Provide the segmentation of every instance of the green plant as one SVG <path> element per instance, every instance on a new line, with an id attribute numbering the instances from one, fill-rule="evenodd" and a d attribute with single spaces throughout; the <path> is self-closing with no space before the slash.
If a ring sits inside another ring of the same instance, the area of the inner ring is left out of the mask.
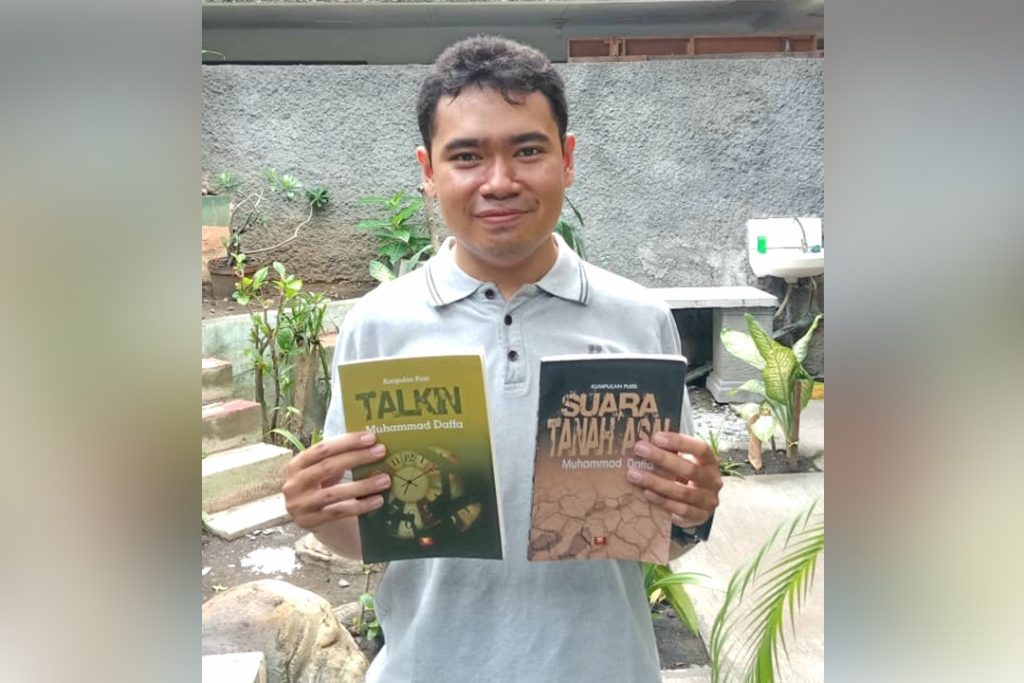
<path id="1" fill-rule="evenodd" d="M 733 391 L 747 391 L 763 397 L 762 403 L 743 406 L 739 409 L 750 421 L 750 434 L 762 443 L 771 439 L 777 428 L 781 428 L 786 439 L 787 457 L 791 467 L 795 466 L 799 439 L 799 416 L 811 398 L 813 379 L 801 365 L 807 354 L 810 339 L 823 316 L 816 316 L 805 334 L 790 348 L 774 340 L 748 312 L 745 316 L 750 334 L 723 328 L 721 335 L 722 344 L 733 355 L 761 371 L 763 378 L 749 380 Z"/>
<path id="2" fill-rule="evenodd" d="M 720 454 L 720 440 L 721 424 L 718 431 L 709 434 L 706 440 L 719 466 L 720 472 L 722 476 L 735 476 L 741 479 L 744 478 L 740 471 L 744 464 L 742 463 L 730 460 L 723 460 Z"/>
<path id="3" fill-rule="evenodd" d="M 310 223 L 316 213 L 322 211 L 330 201 L 328 192 L 323 186 L 306 189 L 301 181 L 289 174 L 279 174 L 274 168 L 264 171 L 265 186 L 244 195 L 233 204 L 228 221 L 229 229 L 226 263 L 241 268 L 251 256 L 275 251 L 295 240 L 304 226 Z M 244 245 L 254 230 L 267 224 L 268 220 L 263 210 L 263 203 L 270 196 L 280 196 L 287 202 L 293 202 L 298 199 L 302 199 L 305 218 L 296 225 L 291 236 L 280 242 L 271 246 L 253 249 Z M 244 183 L 229 170 L 216 175 L 214 186 L 219 193 L 235 193 Z"/>
<path id="4" fill-rule="evenodd" d="M 303 442 L 300 437 L 290 430 L 282 428 L 276 428 L 267 433 L 274 434 L 280 437 L 299 452 L 304 450 L 321 441 L 322 441 L 323 435 L 321 430 L 313 430 L 307 443 Z"/>
<path id="5" fill-rule="evenodd" d="M 362 564 L 361 568 L 365 578 L 364 591 L 359 597 L 360 611 L 353 621 L 353 629 L 356 634 L 371 640 L 381 637 L 382 633 L 380 625 L 376 615 L 374 595 L 370 588 L 370 576 L 378 570 L 372 565 Z"/>
<path id="6" fill-rule="evenodd" d="M 812 586 L 818 559 L 824 549 L 824 518 L 816 500 L 806 510 L 777 527 L 753 559 L 734 572 L 727 589 L 724 603 L 715 620 L 711 633 L 710 650 L 713 683 L 724 683 L 732 678 L 737 665 L 742 667 L 738 678 L 748 683 L 770 683 L 775 681 L 778 670 L 778 647 L 780 643 L 786 652 L 784 628 L 785 616 L 789 612 L 791 631 L 795 630 L 795 614 L 802 606 Z"/>
<path id="7" fill-rule="evenodd" d="M 644 585 L 649 601 L 652 606 L 663 600 L 667 601 L 680 620 L 690 629 L 693 634 L 698 635 L 698 629 L 695 610 L 691 601 L 683 585 L 699 585 L 708 577 L 697 573 L 675 573 L 667 566 L 650 563 L 643 563 L 644 579 Z"/>
<path id="8" fill-rule="evenodd" d="M 381 260 L 370 260 L 369 273 L 375 279 L 381 282 L 392 280 L 416 267 L 420 261 L 433 255 L 434 249 L 428 229 L 420 220 L 420 214 L 423 207 L 423 197 L 407 196 L 403 190 L 388 197 L 370 196 L 359 199 L 358 204 L 379 206 L 387 212 L 387 218 L 364 219 L 356 225 L 356 229 L 367 232 L 377 238 L 379 242 L 377 253 Z"/>
<path id="9" fill-rule="evenodd" d="M 250 277 L 239 270 L 234 299 L 248 310 L 250 317 L 249 347 L 244 351 L 253 364 L 255 375 L 255 398 L 262 405 L 264 421 L 269 433 L 294 445 L 301 441 L 287 427 L 296 423 L 301 432 L 301 413 L 294 405 L 293 379 L 296 361 L 301 357 L 311 355 L 317 357 L 324 377 L 329 378 L 326 355 L 320 343 L 320 337 L 324 330 L 326 303 L 322 295 L 302 291 L 302 280 L 288 273 L 283 263 L 274 262 L 271 267 L 260 268 Z M 265 392 L 264 378 L 268 374 L 271 380 L 272 396 L 268 402 Z"/>
<path id="10" fill-rule="evenodd" d="M 555 230 L 566 242 L 581 258 L 586 259 L 585 248 L 579 231 L 584 227 L 584 222 L 581 214 L 577 208 L 567 196 L 565 199 L 579 225 L 579 229 L 566 219 L 561 216 L 556 226 Z"/>

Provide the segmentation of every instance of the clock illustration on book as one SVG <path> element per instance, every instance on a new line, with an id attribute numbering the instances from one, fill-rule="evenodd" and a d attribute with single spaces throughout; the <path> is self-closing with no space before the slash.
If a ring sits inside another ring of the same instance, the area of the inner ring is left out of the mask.
<path id="1" fill-rule="evenodd" d="M 420 545 L 426 547 L 432 545 L 436 534 L 451 530 L 462 532 L 470 528 L 480 516 L 482 509 L 481 503 L 469 495 L 458 472 L 459 459 L 453 451 L 435 447 L 399 450 L 382 463 L 382 470 L 391 476 L 392 484 L 380 513 L 383 517 L 383 529 L 388 535 L 402 539 L 416 539 Z"/>

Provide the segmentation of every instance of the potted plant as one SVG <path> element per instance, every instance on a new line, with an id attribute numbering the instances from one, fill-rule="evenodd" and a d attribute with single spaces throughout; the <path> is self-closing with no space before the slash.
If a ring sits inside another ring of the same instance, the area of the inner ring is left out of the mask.
<path id="1" fill-rule="evenodd" d="M 251 275 L 267 262 L 270 253 L 288 244 L 297 238 L 301 229 L 311 221 L 316 213 L 323 210 L 329 201 L 328 191 L 324 187 L 305 188 L 300 180 L 289 174 L 279 174 L 272 168 L 263 173 L 267 185 L 246 194 L 232 205 L 228 222 L 229 234 L 225 243 L 227 256 L 211 259 L 207 265 L 210 275 L 214 298 L 227 298 L 231 296 L 239 278 Z M 247 242 L 252 233 L 268 222 L 263 204 L 270 197 L 279 197 L 288 202 L 302 201 L 304 220 L 297 224 L 291 236 L 276 244 L 267 247 L 249 248 Z M 229 171 L 216 176 L 215 186 L 220 192 L 233 193 L 243 184 Z"/>

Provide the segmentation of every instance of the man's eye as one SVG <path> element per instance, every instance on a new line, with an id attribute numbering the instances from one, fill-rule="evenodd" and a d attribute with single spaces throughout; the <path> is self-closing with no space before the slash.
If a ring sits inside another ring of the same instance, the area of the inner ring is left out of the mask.
<path id="1" fill-rule="evenodd" d="M 454 154 L 451 158 L 452 161 L 460 163 L 467 163 L 476 161 L 479 157 L 474 153 L 466 152 Z"/>
<path id="2" fill-rule="evenodd" d="M 523 157 L 530 157 L 535 156 L 541 153 L 543 151 L 538 147 L 527 147 L 521 149 L 517 151 L 517 155 Z"/>

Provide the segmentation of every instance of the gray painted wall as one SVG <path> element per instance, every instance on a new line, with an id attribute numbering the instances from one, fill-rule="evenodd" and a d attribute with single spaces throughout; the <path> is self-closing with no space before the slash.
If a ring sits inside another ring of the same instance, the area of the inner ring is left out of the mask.
<path id="1" fill-rule="evenodd" d="M 778 293 L 778 283 L 759 282 L 750 271 L 745 252 L 745 220 L 754 216 L 824 214 L 824 62 L 813 58 L 754 58 L 559 64 L 568 86 L 570 129 L 578 135 L 576 184 L 568 193 L 587 221 L 584 235 L 592 262 L 650 286 L 759 284 Z M 350 283 L 354 294 L 371 286 L 365 266 L 373 251 L 371 240 L 350 227 L 367 213 L 354 202 L 362 195 L 416 188 L 421 178 L 412 150 L 420 142 L 412 106 L 424 65 L 339 66 L 335 65 L 277 66 L 220 65 L 203 67 L 203 119 L 202 160 L 204 174 L 231 169 L 256 181 L 258 169 L 270 166 L 330 188 L 334 205 L 319 224 L 308 226 L 294 246 L 278 256 L 308 280 Z M 287 237 L 294 223 L 280 223 L 267 227 L 265 239 L 253 238 L 254 247 Z"/>

